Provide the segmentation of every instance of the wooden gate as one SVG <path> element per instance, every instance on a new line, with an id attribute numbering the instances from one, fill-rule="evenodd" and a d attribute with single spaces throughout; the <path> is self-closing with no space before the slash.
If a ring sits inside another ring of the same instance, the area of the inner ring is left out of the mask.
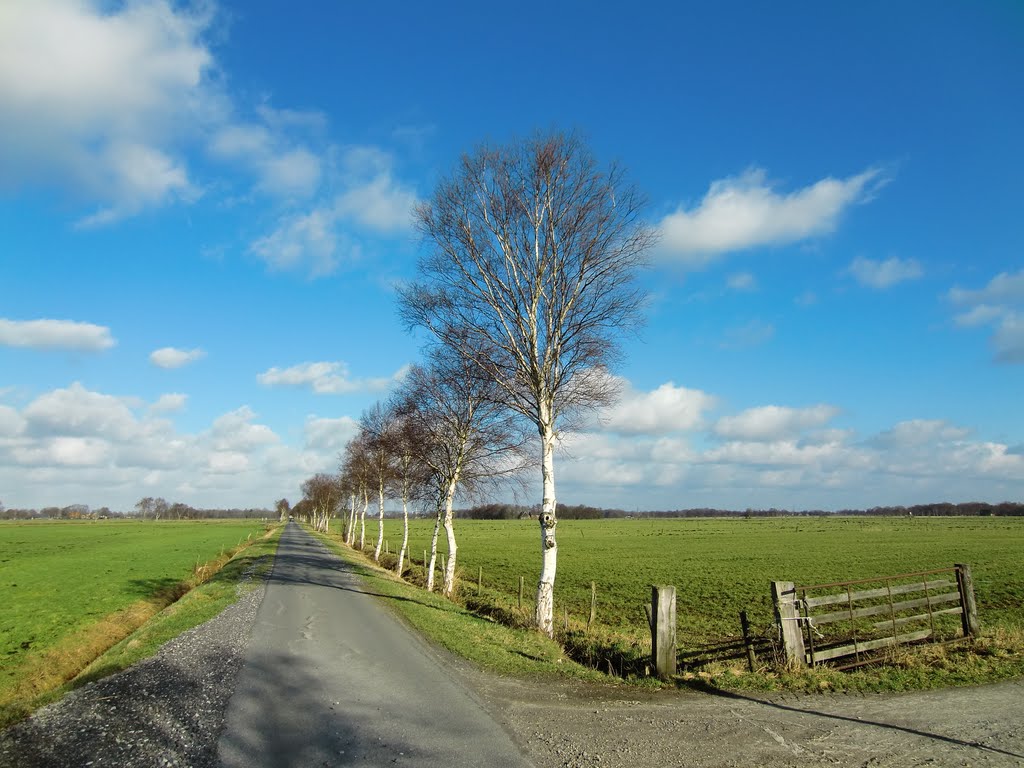
<path id="1" fill-rule="evenodd" d="M 834 662 L 845 668 L 877 660 L 880 651 L 896 646 L 924 641 L 942 642 L 978 634 L 979 626 L 969 565 L 958 564 L 950 568 L 869 579 L 799 587 L 790 582 L 772 582 L 773 601 L 787 661 L 798 666 Z"/>

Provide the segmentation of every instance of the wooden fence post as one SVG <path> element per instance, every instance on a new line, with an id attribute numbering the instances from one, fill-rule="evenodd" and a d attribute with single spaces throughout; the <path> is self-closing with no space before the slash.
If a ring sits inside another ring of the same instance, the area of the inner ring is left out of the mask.
<path id="1" fill-rule="evenodd" d="M 482 566 L 479 567 L 478 575 L 477 596 L 480 596 L 482 592 Z"/>
<path id="2" fill-rule="evenodd" d="M 750 626 L 747 612 L 744 610 L 739 613 L 745 649 L 748 663 L 749 671 L 756 672 L 756 658 L 752 640 L 750 634 Z"/>
<path id="3" fill-rule="evenodd" d="M 958 587 L 960 593 L 962 610 L 962 624 L 964 636 L 977 637 L 980 633 L 980 625 L 973 587 L 973 581 L 969 564 L 955 564 Z"/>
<path id="4" fill-rule="evenodd" d="M 657 676 L 662 679 L 667 679 L 675 675 L 677 670 L 676 651 L 676 590 L 674 586 L 651 586 L 651 614 L 652 660 Z"/>
<path id="5" fill-rule="evenodd" d="M 800 615 L 796 603 L 795 583 L 774 580 L 771 584 L 773 604 L 775 609 L 776 619 L 780 629 L 787 663 L 798 667 L 805 666 L 805 650 L 802 629 L 800 625 Z"/>
<path id="6" fill-rule="evenodd" d="M 520 610 L 523 608 L 524 586 L 524 577 L 520 575 L 519 583 L 518 606 Z"/>
<path id="7" fill-rule="evenodd" d="M 596 582 L 591 581 L 591 601 L 590 612 L 587 627 L 587 631 L 589 632 L 596 618 Z"/>

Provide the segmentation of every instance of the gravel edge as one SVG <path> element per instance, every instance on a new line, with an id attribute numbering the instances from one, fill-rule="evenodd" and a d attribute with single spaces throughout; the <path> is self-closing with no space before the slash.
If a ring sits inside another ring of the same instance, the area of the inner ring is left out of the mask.
<path id="1" fill-rule="evenodd" d="M 107 678 L 86 685 L 0 733 L 0 768 L 56 768 L 60 766 L 107 766 L 216 768 L 217 744 L 257 612 L 265 592 L 266 576 L 252 584 L 255 569 L 267 561 L 262 557 L 248 569 L 238 587 L 239 599 L 212 619 L 185 632 L 164 645 L 157 654 Z"/>

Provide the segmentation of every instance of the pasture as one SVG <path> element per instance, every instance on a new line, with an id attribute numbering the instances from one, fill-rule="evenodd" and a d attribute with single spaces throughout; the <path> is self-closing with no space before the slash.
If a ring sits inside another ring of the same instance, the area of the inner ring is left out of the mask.
<path id="1" fill-rule="evenodd" d="M 768 633 L 773 617 L 768 585 L 773 579 L 812 584 L 891 575 L 968 563 L 972 568 L 982 627 L 1024 628 L 1024 517 L 844 518 L 790 517 L 759 519 L 646 519 L 562 520 L 558 527 L 559 557 L 555 592 L 556 620 L 561 625 L 567 612 L 571 627 L 585 624 L 590 611 L 592 581 L 597 585 L 597 625 L 629 641 L 649 642 L 644 606 L 649 602 L 651 584 L 676 585 L 680 647 L 694 647 L 733 639 L 740 633 L 738 613 L 747 610 L 755 632 Z M 541 554 L 537 521 L 455 521 L 462 595 L 474 595 L 480 567 L 486 597 L 513 612 L 518 611 L 519 577 L 526 577 L 524 615 L 531 611 Z M 418 519 L 411 524 L 410 549 L 418 571 L 434 522 Z M 387 519 L 384 526 L 391 553 L 401 541 L 401 521 Z M 376 541 L 376 520 L 367 523 L 367 542 Z M 443 534 L 438 549 L 445 551 Z"/>
<path id="2" fill-rule="evenodd" d="M 68 657 L 70 675 L 180 594 L 185 583 L 195 578 L 197 565 L 209 562 L 265 530 L 265 524 L 255 520 L 229 521 L 159 521 L 5 522 L 0 524 L 0 705 L 38 677 L 40 690 L 52 684 L 43 682 L 44 673 Z"/>

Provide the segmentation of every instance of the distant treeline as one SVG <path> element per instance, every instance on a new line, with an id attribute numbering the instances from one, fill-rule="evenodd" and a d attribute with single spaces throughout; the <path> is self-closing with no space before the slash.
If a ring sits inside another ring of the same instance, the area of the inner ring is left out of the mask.
<path id="1" fill-rule="evenodd" d="M 844 509 L 833 512 L 821 510 L 794 511 L 774 508 L 760 509 L 731 510 L 714 508 L 699 508 L 659 511 L 631 511 L 620 509 L 606 509 L 583 505 L 558 505 L 557 512 L 559 519 L 650 518 L 717 518 L 724 517 L 757 518 L 799 516 L 1024 516 L 1024 503 L 1008 502 L 993 504 L 978 502 L 955 503 L 938 503 L 907 506 L 889 506 L 866 509 Z M 531 518 L 537 517 L 540 511 L 540 505 L 529 506 L 491 502 L 455 512 L 459 518 L 493 520 Z"/>
<path id="2" fill-rule="evenodd" d="M 60 519 L 65 520 L 116 519 L 184 520 L 201 519 L 223 519 L 268 518 L 276 515 L 267 509 L 207 509 L 195 508 L 182 503 L 165 504 L 151 506 L 147 505 L 143 511 L 138 509 L 127 512 L 113 511 L 106 507 L 92 509 L 87 505 L 75 504 L 64 507 L 46 507 L 38 509 L 26 508 L 5 508 L 0 504 L 0 520 Z"/>

